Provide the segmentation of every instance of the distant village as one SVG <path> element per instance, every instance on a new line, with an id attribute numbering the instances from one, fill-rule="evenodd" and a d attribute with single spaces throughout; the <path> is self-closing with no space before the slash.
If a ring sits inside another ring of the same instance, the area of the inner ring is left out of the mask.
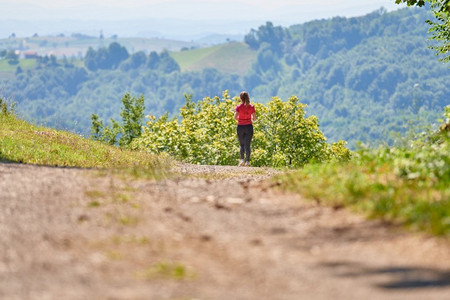
<path id="1" fill-rule="evenodd" d="M 0 55 L 0 59 L 11 59 L 13 55 L 17 59 L 36 59 L 40 57 L 51 56 L 56 56 L 57 58 L 68 57 L 82 58 L 90 46 L 96 48 L 104 46 L 104 39 L 102 33 L 99 38 L 77 33 L 67 36 L 61 34 L 54 36 L 48 36 L 40 37 L 37 33 L 30 37 L 18 37 L 13 33 L 6 39 L 0 39 L 0 54 L 6 50 L 8 55 Z M 109 38 L 113 40 L 117 39 L 117 35 L 114 35 Z"/>

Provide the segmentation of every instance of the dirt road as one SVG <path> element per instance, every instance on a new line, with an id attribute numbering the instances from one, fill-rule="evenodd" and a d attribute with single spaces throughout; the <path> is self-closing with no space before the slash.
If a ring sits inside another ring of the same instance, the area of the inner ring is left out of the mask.
<path id="1" fill-rule="evenodd" d="M 163 181 L 133 180 L 99 171 L 0 163 L 0 299 L 450 299 L 450 242 L 413 233 L 375 221 L 368 221 L 343 209 L 322 207 L 296 196 L 278 192 L 263 180 L 271 173 L 267 170 L 249 169 L 247 173 L 236 167 L 182 166 L 180 170 L 189 175 Z"/>

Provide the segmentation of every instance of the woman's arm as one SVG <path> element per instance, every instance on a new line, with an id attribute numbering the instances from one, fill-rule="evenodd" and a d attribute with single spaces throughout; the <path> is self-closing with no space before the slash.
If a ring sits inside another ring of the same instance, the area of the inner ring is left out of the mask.
<path id="1" fill-rule="evenodd" d="M 256 112 L 254 112 L 251 116 L 252 121 L 256 121 L 257 117 L 256 119 Z"/>
<path id="2" fill-rule="evenodd" d="M 239 120 L 238 116 L 238 112 L 236 110 L 234 114 L 234 118 L 237 122 Z"/>

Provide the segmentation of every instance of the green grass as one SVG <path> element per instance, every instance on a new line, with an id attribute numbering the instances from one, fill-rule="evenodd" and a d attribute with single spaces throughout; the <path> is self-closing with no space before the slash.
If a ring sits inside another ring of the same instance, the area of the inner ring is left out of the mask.
<path id="1" fill-rule="evenodd" d="M 33 125 L 9 113 L 0 113 L 0 161 L 5 161 L 22 163 L 66 167 L 98 168 L 103 169 L 118 169 L 134 176 L 141 177 L 157 178 L 166 176 L 171 162 L 169 158 L 154 155 L 140 151 L 131 151 L 84 138 L 78 135 L 66 132 Z"/>
<path id="2" fill-rule="evenodd" d="M 369 150 L 361 150 L 349 163 L 310 164 L 300 170 L 282 175 L 276 178 L 284 189 L 300 193 L 310 199 L 336 207 L 346 206 L 367 214 L 371 217 L 379 218 L 398 224 L 405 224 L 411 228 L 425 231 L 437 235 L 450 237 L 450 132 L 444 132 L 440 142 L 422 142 L 411 148 L 384 148 Z"/>
<path id="3" fill-rule="evenodd" d="M 171 55 L 176 61 L 179 64 L 182 71 L 193 70 L 202 70 L 206 68 L 215 68 L 221 72 L 234 73 L 238 74 L 241 73 L 245 73 L 250 69 L 252 64 L 256 59 L 256 52 L 252 50 L 246 45 L 243 43 L 233 42 L 231 43 L 223 44 L 211 47 L 177 52 L 172 52 Z"/>
<path id="4" fill-rule="evenodd" d="M 15 72 L 18 66 L 20 66 L 21 67 L 23 71 L 34 68 L 37 64 L 35 59 L 21 59 L 19 60 L 19 64 L 13 65 L 9 64 L 7 59 L 3 59 L 1 60 L 0 61 L 0 72 L 9 72 L 7 73 Z"/>

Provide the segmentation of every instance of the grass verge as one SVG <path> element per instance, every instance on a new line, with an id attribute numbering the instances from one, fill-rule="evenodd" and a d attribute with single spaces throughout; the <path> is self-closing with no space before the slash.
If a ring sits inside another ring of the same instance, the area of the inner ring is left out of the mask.
<path id="1" fill-rule="evenodd" d="M 158 156 L 141 151 L 131 151 L 84 138 L 78 135 L 34 125 L 18 118 L 12 114 L 4 111 L 0 113 L 0 161 L 5 161 L 32 164 L 66 167 L 113 169 L 133 175 L 134 177 L 157 178 L 166 177 L 171 161 L 168 157 Z"/>
<path id="2" fill-rule="evenodd" d="M 308 198 L 337 207 L 346 206 L 367 214 L 372 217 L 380 218 L 395 223 L 404 224 L 412 228 L 422 230 L 437 235 L 450 237 L 450 132 L 446 131 L 437 141 L 416 143 L 413 147 L 403 149 L 383 147 L 379 149 L 366 150 L 360 150 L 350 162 L 306 165 L 303 169 L 276 177 L 282 188 L 300 193 Z"/>

